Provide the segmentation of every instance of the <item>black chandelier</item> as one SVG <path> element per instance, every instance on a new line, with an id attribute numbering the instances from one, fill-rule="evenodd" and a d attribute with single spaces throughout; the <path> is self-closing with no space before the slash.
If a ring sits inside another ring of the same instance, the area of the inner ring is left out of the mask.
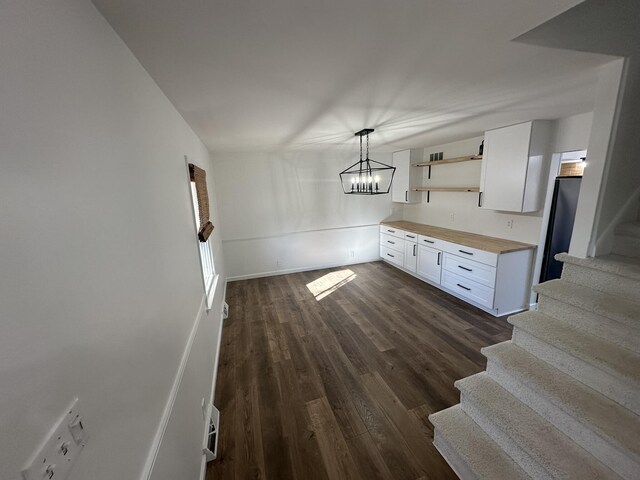
<path id="1" fill-rule="evenodd" d="M 374 129 L 364 129 L 355 133 L 355 135 L 360 137 L 360 160 L 346 169 L 339 174 L 341 179 L 342 186 L 344 194 L 365 195 L 376 195 L 389 193 L 396 168 L 386 164 L 369 159 L 369 133 L 373 133 Z M 363 137 L 366 137 L 366 156 L 363 160 Z"/>

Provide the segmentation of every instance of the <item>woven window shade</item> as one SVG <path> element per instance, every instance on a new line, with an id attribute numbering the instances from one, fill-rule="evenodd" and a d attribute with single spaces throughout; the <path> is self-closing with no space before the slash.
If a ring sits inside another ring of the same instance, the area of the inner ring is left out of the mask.
<path id="1" fill-rule="evenodd" d="M 198 237 L 201 242 L 206 242 L 214 228 L 209 218 L 209 202 L 206 181 L 206 172 L 202 169 L 192 164 L 189 164 L 189 171 L 191 181 L 195 182 L 198 207 L 200 228 L 198 232 Z"/>

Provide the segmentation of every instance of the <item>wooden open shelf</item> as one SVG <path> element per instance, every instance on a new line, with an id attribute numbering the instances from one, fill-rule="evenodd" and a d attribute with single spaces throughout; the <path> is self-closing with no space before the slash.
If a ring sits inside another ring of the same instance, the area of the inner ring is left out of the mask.
<path id="1" fill-rule="evenodd" d="M 478 160 L 482 160 L 483 157 L 479 155 L 471 155 L 469 156 L 465 156 L 447 159 L 432 161 L 425 162 L 416 164 L 415 167 L 429 167 L 439 165 L 447 164 L 464 162 Z"/>
<path id="2" fill-rule="evenodd" d="M 421 192 L 427 192 L 427 203 L 431 202 L 430 201 L 430 192 L 468 192 L 479 193 L 478 206 L 482 205 L 481 204 L 481 195 L 479 186 L 465 186 L 437 187 L 419 187 L 414 189 L 414 191 Z"/>
<path id="3" fill-rule="evenodd" d="M 420 192 L 438 191 L 453 192 L 479 192 L 480 188 L 477 186 L 464 186 L 462 187 L 419 187 L 413 190 Z"/>

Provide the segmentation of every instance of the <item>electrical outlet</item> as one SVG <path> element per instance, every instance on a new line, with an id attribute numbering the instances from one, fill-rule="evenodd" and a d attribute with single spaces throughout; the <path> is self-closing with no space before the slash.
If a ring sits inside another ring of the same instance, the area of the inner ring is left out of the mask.
<path id="1" fill-rule="evenodd" d="M 507 222 L 507 228 L 512 229 L 513 227 L 514 220 L 513 219 L 509 219 Z"/>
<path id="2" fill-rule="evenodd" d="M 354 250 L 350 250 L 349 252 L 349 256 L 352 258 L 355 258 L 355 252 Z"/>
<path id="3" fill-rule="evenodd" d="M 276 265 L 277 267 L 281 267 L 282 265 L 282 264 L 281 260 L 276 260 Z"/>
<path id="4" fill-rule="evenodd" d="M 454 213 L 450 213 L 449 216 L 449 220 L 453 222 L 455 221 L 455 217 Z"/>
<path id="5" fill-rule="evenodd" d="M 77 397 L 65 411 L 65 412 L 50 431 L 44 440 L 22 470 L 23 480 L 40 480 L 44 479 L 63 480 L 67 478 L 73 465 L 86 444 L 88 436 L 84 419 L 79 410 Z"/>

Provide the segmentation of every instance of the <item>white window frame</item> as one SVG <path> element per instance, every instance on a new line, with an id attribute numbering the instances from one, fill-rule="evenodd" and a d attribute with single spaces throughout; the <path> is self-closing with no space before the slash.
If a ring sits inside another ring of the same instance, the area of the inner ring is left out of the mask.
<path id="1" fill-rule="evenodd" d="M 219 275 L 216 273 L 212 249 L 211 248 L 211 235 L 206 242 L 202 242 L 197 239 L 197 235 L 200 229 L 200 220 L 195 181 L 190 181 L 190 189 L 193 207 L 195 227 L 196 237 L 198 243 L 202 276 L 204 289 L 207 299 L 207 310 L 211 309 Z"/>

